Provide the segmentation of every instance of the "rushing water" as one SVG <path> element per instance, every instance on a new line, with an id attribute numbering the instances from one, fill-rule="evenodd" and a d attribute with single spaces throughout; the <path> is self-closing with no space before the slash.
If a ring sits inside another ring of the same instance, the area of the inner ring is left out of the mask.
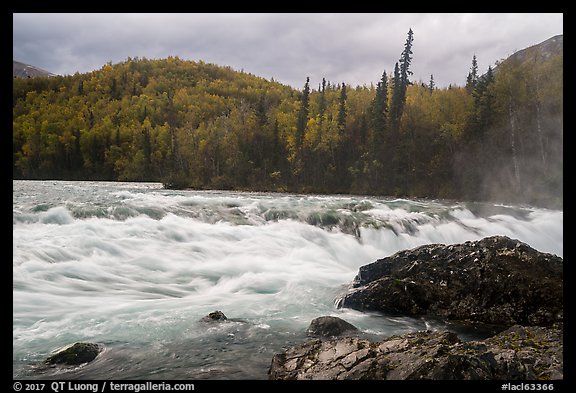
<path id="1" fill-rule="evenodd" d="M 305 331 L 311 320 L 322 315 L 337 315 L 357 326 L 365 334 L 375 339 L 419 329 L 450 329 L 439 321 L 335 309 L 334 300 L 352 281 L 360 266 L 407 248 L 430 243 L 458 243 L 498 234 L 516 238 L 541 251 L 563 256 L 563 211 L 487 204 L 349 196 L 325 196 L 207 191 L 175 191 L 162 189 L 161 184 L 95 182 L 13 181 L 13 378 L 156 379 L 266 379 L 272 355 L 305 340 Z M 52 352 L 79 340 L 101 343 L 106 349 L 94 362 L 75 368 L 46 367 L 41 364 Z M 217 309 L 236 321 L 209 325 L 198 320 Z"/>

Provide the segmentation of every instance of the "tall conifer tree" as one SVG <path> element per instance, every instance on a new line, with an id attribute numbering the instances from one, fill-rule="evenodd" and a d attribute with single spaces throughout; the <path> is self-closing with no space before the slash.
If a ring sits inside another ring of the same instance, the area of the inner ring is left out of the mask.
<path id="1" fill-rule="evenodd" d="M 468 75 L 467 77 L 466 88 L 468 92 L 472 92 L 476 86 L 476 85 L 478 81 L 478 68 L 476 56 L 474 53 L 472 60 L 472 65 L 471 70 Z"/>
<path id="2" fill-rule="evenodd" d="M 406 91 L 411 82 L 408 77 L 414 73 L 410 69 L 412 58 L 413 31 L 410 27 L 408 34 L 399 62 L 395 64 L 393 83 L 393 93 L 391 107 L 391 116 L 390 118 L 393 131 L 398 133 L 399 129 L 399 126 L 406 98 Z"/>
<path id="3" fill-rule="evenodd" d="M 296 143 L 299 150 L 302 146 L 306 127 L 308 119 L 309 109 L 309 97 L 310 93 L 309 82 L 309 77 L 307 77 L 301 99 L 301 105 L 300 110 L 298 114 L 296 136 Z"/>
<path id="4" fill-rule="evenodd" d="M 346 117 L 347 113 L 346 108 L 346 104 L 347 96 L 346 87 L 345 83 L 342 83 L 339 100 L 338 124 L 338 128 L 340 133 L 342 133 L 345 127 L 346 121 Z"/>

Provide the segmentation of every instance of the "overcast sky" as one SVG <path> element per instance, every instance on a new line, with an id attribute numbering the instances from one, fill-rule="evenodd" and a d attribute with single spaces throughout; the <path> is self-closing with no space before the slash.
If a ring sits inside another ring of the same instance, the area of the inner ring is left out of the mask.
<path id="1" fill-rule="evenodd" d="M 198 60 L 228 66 L 301 89 L 307 76 L 315 89 L 323 77 L 334 83 L 344 82 L 353 86 L 378 82 L 384 70 L 391 73 L 403 50 L 409 28 L 414 32 L 412 71 L 412 80 L 428 82 L 432 73 L 438 87 L 445 87 L 449 84 L 464 85 L 473 54 L 477 56 L 480 75 L 490 66 L 519 50 L 563 33 L 563 13 L 481 14 L 452 14 L 320 13 L 190 14 L 42 14 L 13 14 L 13 59 L 62 75 L 99 69 L 107 62 L 120 63 L 130 57 L 163 58 L 173 55 L 185 60 Z"/>

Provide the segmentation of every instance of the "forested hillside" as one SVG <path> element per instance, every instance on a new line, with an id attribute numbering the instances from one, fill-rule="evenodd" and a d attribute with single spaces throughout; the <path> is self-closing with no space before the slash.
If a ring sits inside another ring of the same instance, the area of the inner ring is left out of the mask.
<path id="1" fill-rule="evenodd" d="M 107 64 L 95 72 L 48 78 L 14 79 L 13 84 L 13 178 L 18 179 L 71 179 L 160 181 L 171 187 L 184 187 L 326 193 L 356 193 L 378 195 L 520 202 L 562 207 L 563 50 L 543 55 L 538 46 L 527 49 L 523 57 L 512 57 L 480 76 L 473 58 L 465 87 L 436 88 L 433 81 L 410 81 L 413 34 L 410 30 L 400 57 L 392 70 L 385 70 L 377 86 L 351 86 L 342 81 L 308 81 L 304 75 L 302 91 L 224 66 L 171 58 L 154 60 L 130 58 L 120 64 Z"/>

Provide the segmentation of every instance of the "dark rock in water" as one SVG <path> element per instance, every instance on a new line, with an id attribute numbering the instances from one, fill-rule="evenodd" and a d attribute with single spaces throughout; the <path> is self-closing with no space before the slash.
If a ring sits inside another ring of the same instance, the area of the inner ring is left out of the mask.
<path id="1" fill-rule="evenodd" d="M 340 307 L 408 315 L 427 315 L 449 320 L 465 320 L 507 326 L 518 324 L 548 326 L 563 319 L 563 259 L 555 255 L 540 252 L 521 242 L 504 236 L 493 236 L 477 241 L 453 245 L 433 244 L 399 252 L 391 256 L 361 267 L 352 287 L 339 302 Z"/>
<path id="2" fill-rule="evenodd" d="M 78 365 L 89 362 L 95 359 L 102 349 L 100 345 L 93 343 L 75 343 L 75 344 L 49 357 L 45 363 L 52 364 Z"/>
<path id="3" fill-rule="evenodd" d="M 563 378 L 563 328 L 560 323 L 552 327 L 529 327 L 515 326 L 489 339 L 482 341 L 461 342 L 455 334 L 450 332 L 416 332 L 392 337 L 380 342 L 372 342 L 364 339 L 348 337 L 324 341 L 316 339 L 289 349 L 284 354 L 278 354 L 273 357 L 269 371 L 269 379 L 370 379 L 403 380 L 423 379 L 438 380 L 543 380 Z"/>
<path id="4" fill-rule="evenodd" d="M 325 337 L 340 336 L 346 332 L 355 331 L 359 330 L 356 327 L 342 319 L 337 317 L 331 316 L 323 316 L 317 318 L 313 320 L 308 328 L 306 333 L 310 336 L 321 337 Z"/>
<path id="5" fill-rule="evenodd" d="M 215 322 L 222 323 L 220 322 L 233 323 L 240 323 L 244 324 L 248 323 L 246 320 L 238 318 L 227 318 L 223 312 L 218 310 L 213 312 L 212 312 L 200 319 L 200 322 L 215 323 Z"/>
<path id="6" fill-rule="evenodd" d="M 208 315 L 202 318 L 201 321 L 206 322 L 224 321 L 228 319 L 224 314 L 222 311 L 217 310 L 208 314 Z"/>

